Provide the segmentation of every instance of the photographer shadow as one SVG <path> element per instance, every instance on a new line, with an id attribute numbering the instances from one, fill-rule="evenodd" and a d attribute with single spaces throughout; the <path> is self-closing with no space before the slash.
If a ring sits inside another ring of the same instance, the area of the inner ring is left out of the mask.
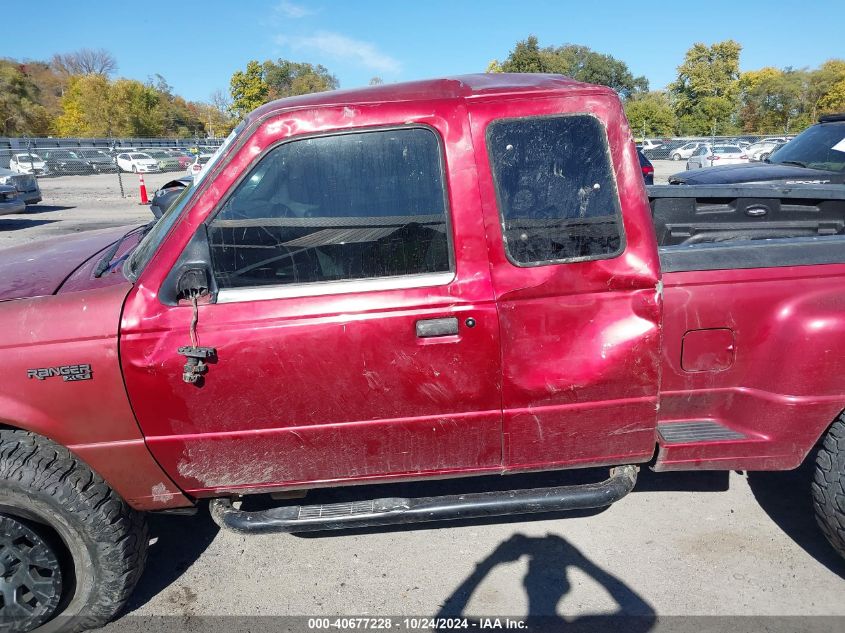
<path id="1" fill-rule="evenodd" d="M 645 600 L 620 580 L 591 561 L 565 539 L 551 533 L 541 537 L 531 537 L 521 534 L 515 534 L 501 544 L 476 566 L 475 571 L 460 584 L 446 600 L 436 618 L 462 618 L 473 594 L 494 568 L 503 563 L 513 563 L 527 556 L 528 570 L 522 582 L 528 602 L 527 615 L 518 619 L 525 624 L 521 630 L 535 632 L 568 631 L 623 630 L 629 633 L 645 633 L 653 627 L 656 621 L 655 611 Z M 571 569 L 578 569 L 602 586 L 617 605 L 615 613 L 590 614 L 569 618 L 558 615 L 558 605 L 573 587 L 568 575 Z M 475 624 L 469 628 L 480 628 L 483 618 L 467 618 Z"/>

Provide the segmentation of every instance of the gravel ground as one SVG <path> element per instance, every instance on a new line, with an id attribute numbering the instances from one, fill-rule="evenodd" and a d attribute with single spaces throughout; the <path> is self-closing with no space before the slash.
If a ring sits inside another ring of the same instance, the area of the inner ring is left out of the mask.
<path id="1" fill-rule="evenodd" d="M 643 616 L 631 630 L 649 630 L 658 614 L 657 630 L 678 621 L 669 616 L 723 615 L 740 616 L 845 616 L 845 565 L 827 544 L 813 522 L 805 475 L 801 472 L 744 476 L 734 473 L 642 474 L 635 492 L 606 511 L 532 520 L 464 524 L 417 530 L 340 533 L 329 538 L 285 536 L 244 537 L 218 531 L 203 508 L 196 517 L 153 517 L 149 565 L 125 615 L 109 631 L 164 629 L 166 624 L 208 631 L 209 620 L 190 626 L 191 618 L 204 616 L 377 615 L 408 616 L 458 615 L 564 616 L 571 619 L 588 614 L 621 612 Z M 121 198 L 116 175 L 43 179 L 44 202 L 20 216 L 0 217 L 0 248 L 49 236 L 146 221 L 152 215 L 138 203 L 137 177 L 123 176 L 128 198 Z M 845 630 L 845 619 L 806 618 L 797 623 L 777 618 L 760 621 L 685 620 L 679 630 Z M 657 183 L 679 170 L 679 163 L 655 161 Z M 269 620 L 276 631 L 305 628 L 305 623 Z M 146 178 L 149 193 L 172 177 L 159 173 Z M 419 494 L 438 494 L 439 482 L 425 484 Z M 261 627 L 253 621 L 246 627 L 253 631 Z"/>

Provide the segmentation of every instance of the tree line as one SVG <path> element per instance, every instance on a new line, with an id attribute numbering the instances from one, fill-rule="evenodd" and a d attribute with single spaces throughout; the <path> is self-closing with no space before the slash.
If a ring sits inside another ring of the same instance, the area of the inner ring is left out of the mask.
<path id="1" fill-rule="evenodd" d="M 627 116 L 635 134 L 644 136 L 731 135 L 743 133 L 778 134 L 795 133 L 815 122 L 820 114 L 845 111 L 845 59 L 830 59 L 816 69 L 770 68 L 740 72 L 741 44 L 731 40 L 710 44 L 696 43 L 688 50 L 673 82 L 664 90 L 651 90 L 645 77 L 634 77 L 625 62 L 580 46 L 570 44 L 558 47 L 541 47 L 536 37 L 531 36 L 517 44 L 503 63 L 495 60 L 488 65 L 488 72 L 548 72 L 564 74 L 578 80 L 605 85 L 614 89 L 624 101 Z"/>
<path id="2" fill-rule="evenodd" d="M 115 77 L 117 62 L 107 51 L 86 49 L 57 55 L 48 61 L 23 62 L 0 58 L 0 136 L 168 136 L 172 137 L 223 136 L 252 109 L 274 99 L 339 88 L 338 78 L 322 65 L 283 59 L 248 62 L 245 68 L 231 75 L 228 92 L 216 91 L 207 103 L 188 101 L 177 95 L 161 75 L 154 75 L 145 82 Z M 534 35 L 516 43 L 504 61 L 492 60 L 486 72 L 559 73 L 581 81 L 609 86 L 621 96 L 634 134 L 647 136 L 730 135 L 744 133 L 793 134 L 815 122 L 820 114 L 845 111 L 845 59 L 830 59 L 814 69 L 770 68 L 740 72 L 741 44 L 731 40 L 710 44 L 696 43 L 687 51 L 673 82 L 664 90 L 651 90 L 647 78 L 634 75 L 624 61 L 580 45 L 542 46 Z M 379 77 L 372 77 L 370 85 L 384 83 Z"/>
<path id="3" fill-rule="evenodd" d="M 221 91 L 212 96 L 210 103 L 192 102 L 177 95 L 161 75 L 156 74 L 144 82 L 132 79 L 111 77 L 117 71 L 117 62 L 111 54 L 103 50 L 82 49 L 71 53 L 58 54 L 48 61 L 19 61 L 12 59 L 0 59 L 0 136 L 120 137 L 170 137 L 219 136 L 227 134 L 236 123 L 228 109 L 228 99 Z"/>

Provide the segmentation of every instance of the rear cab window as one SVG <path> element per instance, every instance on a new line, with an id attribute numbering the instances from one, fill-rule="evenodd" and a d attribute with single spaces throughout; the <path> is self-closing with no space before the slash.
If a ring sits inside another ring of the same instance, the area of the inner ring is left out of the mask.
<path id="1" fill-rule="evenodd" d="M 619 198 L 604 125 L 595 117 L 587 114 L 495 120 L 487 128 L 487 144 L 497 195 L 505 248 L 509 260 L 518 267 L 613 258 L 624 251 L 624 235 Z"/>

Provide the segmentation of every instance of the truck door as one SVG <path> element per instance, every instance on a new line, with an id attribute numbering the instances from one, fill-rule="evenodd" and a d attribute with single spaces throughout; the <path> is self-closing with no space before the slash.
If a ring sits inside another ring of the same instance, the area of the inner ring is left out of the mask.
<path id="1" fill-rule="evenodd" d="M 244 150 L 248 166 L 221 196 L 197 230 L 193 241 L 207 240 L 216 291 L 214 303 L 197 306 L 198 344 L 217 350 L 199 385 L 182 382 L 184 359 L 176 350 L 189 343 L 190 304 L 165 305 L 144 291 L 154 283 L 142 279 L 128 299 L 123 322 L 121 357 L 132 404 L 152 453 L 183 489 L 198 494 L 245 488 L 305 487 L 326 482 L 501 470 L 501 408 L 498 322 L 487 260 L 483 221 L 475 176 L 467 117 L 440 118 L 424 103 L 422 112 L 397 112 L 397 126 L 326 130 L 304 136 L 282 136 L 292 128 L 315 130 L 334 120 L 348 127 L 350 108 L 324 111 L 294 123 L 269 121 Z"/>
<path id="2" fill-rule="evenodd" d="M 646 461 L 654 454 L 658 381 L 659 325 L 661 303 L 657 250 L 642 178 L 630 134 L 615 95 L 597 91 L 593 94 L 556 98 L 472 103 L 470 113 L 485 217 L 493 282 L 499 312 L 502 350 L 505 466 L 513 470 Z"/>

